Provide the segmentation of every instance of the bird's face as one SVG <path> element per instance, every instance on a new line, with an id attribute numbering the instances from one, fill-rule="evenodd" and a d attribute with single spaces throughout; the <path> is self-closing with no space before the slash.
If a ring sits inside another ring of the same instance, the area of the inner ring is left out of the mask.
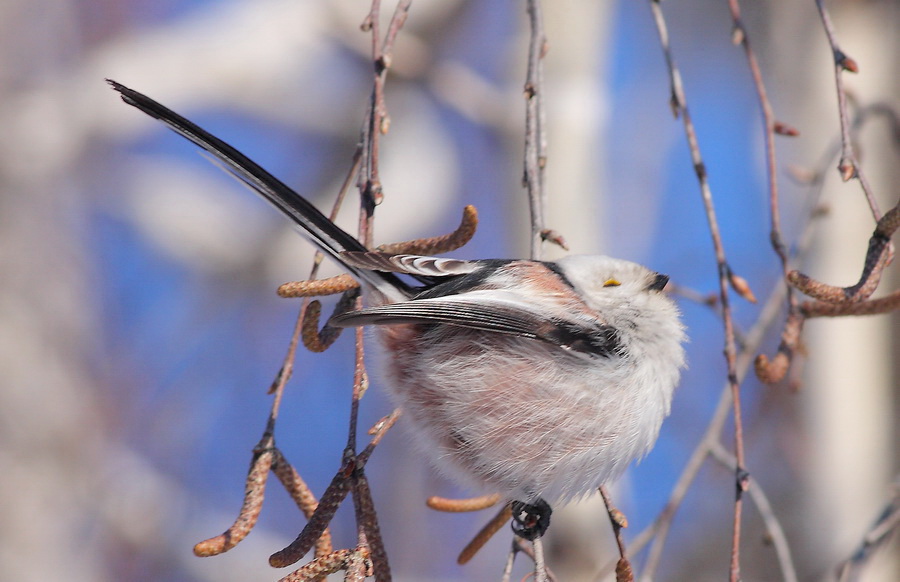
<path id="1" fill-rule="evenodd" d="M 621 303 L 627 303 L 654 295 L 658 295 L 668 281 L 667 277 L 636 263 L 604 256 L 574 255 L 560 260 L 558 264 L 569 279 L 595 308 L 609 308 Z"/>
<path id="2" fill-rule="evenodd" d="M 617 329 L 619 333 L 637 340 L 659 338 L 668 343 L 679 345 L 684 336 L 679 313 L 674 303 L 662 290 L 668 281 L 668 277 L 636 263 L 604 256 L 573 255 L 563 258 L 558 265 L 589 306 L 598 312 L 603 320 Z"/>

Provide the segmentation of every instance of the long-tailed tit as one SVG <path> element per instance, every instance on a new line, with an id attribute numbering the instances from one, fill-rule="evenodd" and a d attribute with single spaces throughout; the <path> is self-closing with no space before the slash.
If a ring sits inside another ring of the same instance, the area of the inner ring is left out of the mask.
<path id="1" fill-rule="evenodd" d="M 375 325 L 384 352 L 388 388 L 408 418 L 417 439 L 441 471 L 470 487 L 503 494 L 508 500 L 539 507 L 580 497 L 621 474 L 629 463 L 647 453 L 656 440 L 684 362 L 684 333 L 677 308 L 662 291 L 669 278 L 637 264 L 604 256 L 569 256 L 555 263 L 527 260 L 463 260 L 370 252 L 358 240 L 335 225 L 304 198 L 229 145 L 146 96 L 110 80 L 125 102 L 156 118 L 220 160 L 234 174 L 290 218 L 313 243 L 345 267 L 362 284 L 368 307 L 335 317 L 331 324 L 345 327 Z M 410 285 L 394 273 L 407 274 L 416 284 Z"/>

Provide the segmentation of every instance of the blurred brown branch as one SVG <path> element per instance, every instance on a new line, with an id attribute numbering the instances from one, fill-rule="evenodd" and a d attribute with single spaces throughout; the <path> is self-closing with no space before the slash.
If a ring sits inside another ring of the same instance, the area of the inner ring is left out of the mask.
<path id="1" fill-rule="evenodd" d="M 880 283 L 885 268 L 891 263 L 893 256 L 893 246 L 891 238 L 900 226 L 900 200 L 896 205 L 878 220 L 870 238 L 859 281 L 852 286 L 838 287 L 823 283 L 797 270 L 787 269 L 785 278 L 791 290 L 795 289 L 809 296 L 812 300 L 791 302 L 789 308 L 777 353 L 771 360 L 764 353 L 758 356 L 755 364 L 757 375 L 763 383 L 774 384 L 784 378 L 800 346 L 802 330 L 806 319 L 816 317 L 832 317 L 870 315 L 886 313 L 900 308 L 900 290 L 877 299 L 869 299 Z M 886 104 L 878 103 L 861 108 L 850 125 L 851 132 L 850 139 L 869 121 L 881 119 L 886 122 L 894 138 L 894 147 L 900 147 L 900 126 L 896 112 Z M 815 170 L 804 180 L 818 191 L 813 198 L 818 199 L 825 173 L 821 170 Z M 799 245 L 796 254 L 802 256 L 811 239 L 808 233 L 801 237 L 806 241 Z M 817 203 L 809 214 L 810 226 L 822 213 Z"/>
<path id="2" fill-rule="evenodd" d="M 734 420 L 734 435 L 736 464 L 735 473 L 736 489 L 732 538 L 732 549 L 729 578 L 731 582 L 738 582 L 740 578 L 740 548 L 742 501 L 743 493 L 749 485 L 748 473 L 745 467 L 742 417 L 739 382 L 737 377 L 735 332 L 729 294 L 733 272 L 727 261 L 717 219 L 705 164 L 702 157 L 694 125 L 689 110 L 680 72 L 676 65 L 670 44 L 667 26 L 659 0 L 651 0 L 650 5 L 660 42 L 665 58 L 670 84 L 670 103 L 674 115 L 682 120 L 700 190 L 714 249 L 719 277 L 719 291 L 724 329 L 724 352 L 727 368 L 727 376 L 731 391 Z"/>
<path id="3" fill-rule="evenodd" d="M 861 579 L 862 572 L 872 556 L 877 550 L 887 544 L 900 527 L 900 476 L 897 476 L 892 486 L 893 490 L 891 497 L 872 526 L 863 537 L 862 541 L 851 557 L 838 567 L 839 582 L 849 582 Z"/>

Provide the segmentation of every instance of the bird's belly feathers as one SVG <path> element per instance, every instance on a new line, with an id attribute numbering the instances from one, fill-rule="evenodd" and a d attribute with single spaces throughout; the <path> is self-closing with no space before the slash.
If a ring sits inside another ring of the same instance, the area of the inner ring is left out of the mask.
<path id="1" fill-rule="evenodd" d="M 541 497 L 551 503 L 581 496 L 620 474 L 631 461 L 643 455 L 653 443 L 669 407 L 672 386 L 662 395 L 637 389 L 636 382 L 645 381 L 646 371 L 637 368 L 627 353 L 585 360 L 538 340 L 487 333 L 469 329 L 404 325 L 380 327 L 379 333 L 387 351 L 385 365 L 389 387 L 419 443 L 441 471 L 460 482 L 487 492 L 499 492 L 510 499 L 525 500 Z M 489 336 L 490 350 L 484 344 Z"/>

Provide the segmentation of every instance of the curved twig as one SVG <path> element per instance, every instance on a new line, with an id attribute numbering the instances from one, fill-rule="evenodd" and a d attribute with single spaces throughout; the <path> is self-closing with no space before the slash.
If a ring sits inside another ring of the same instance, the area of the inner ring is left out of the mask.
<path id="1" fill-rule="evenodd" d="M 787 279 L 790 284 L 810 297 L 829 303 L 851 303 L 867 300 L 877 287 L 891 254 L 891 238 L 900 226 L 900 201 L 890 211 L 878 220 L 876 227 L 870 239 L 862 272 L 859 282 L 853 286 L 844 288 L 827 285 L 797 271 L 790 271 Z"/>

